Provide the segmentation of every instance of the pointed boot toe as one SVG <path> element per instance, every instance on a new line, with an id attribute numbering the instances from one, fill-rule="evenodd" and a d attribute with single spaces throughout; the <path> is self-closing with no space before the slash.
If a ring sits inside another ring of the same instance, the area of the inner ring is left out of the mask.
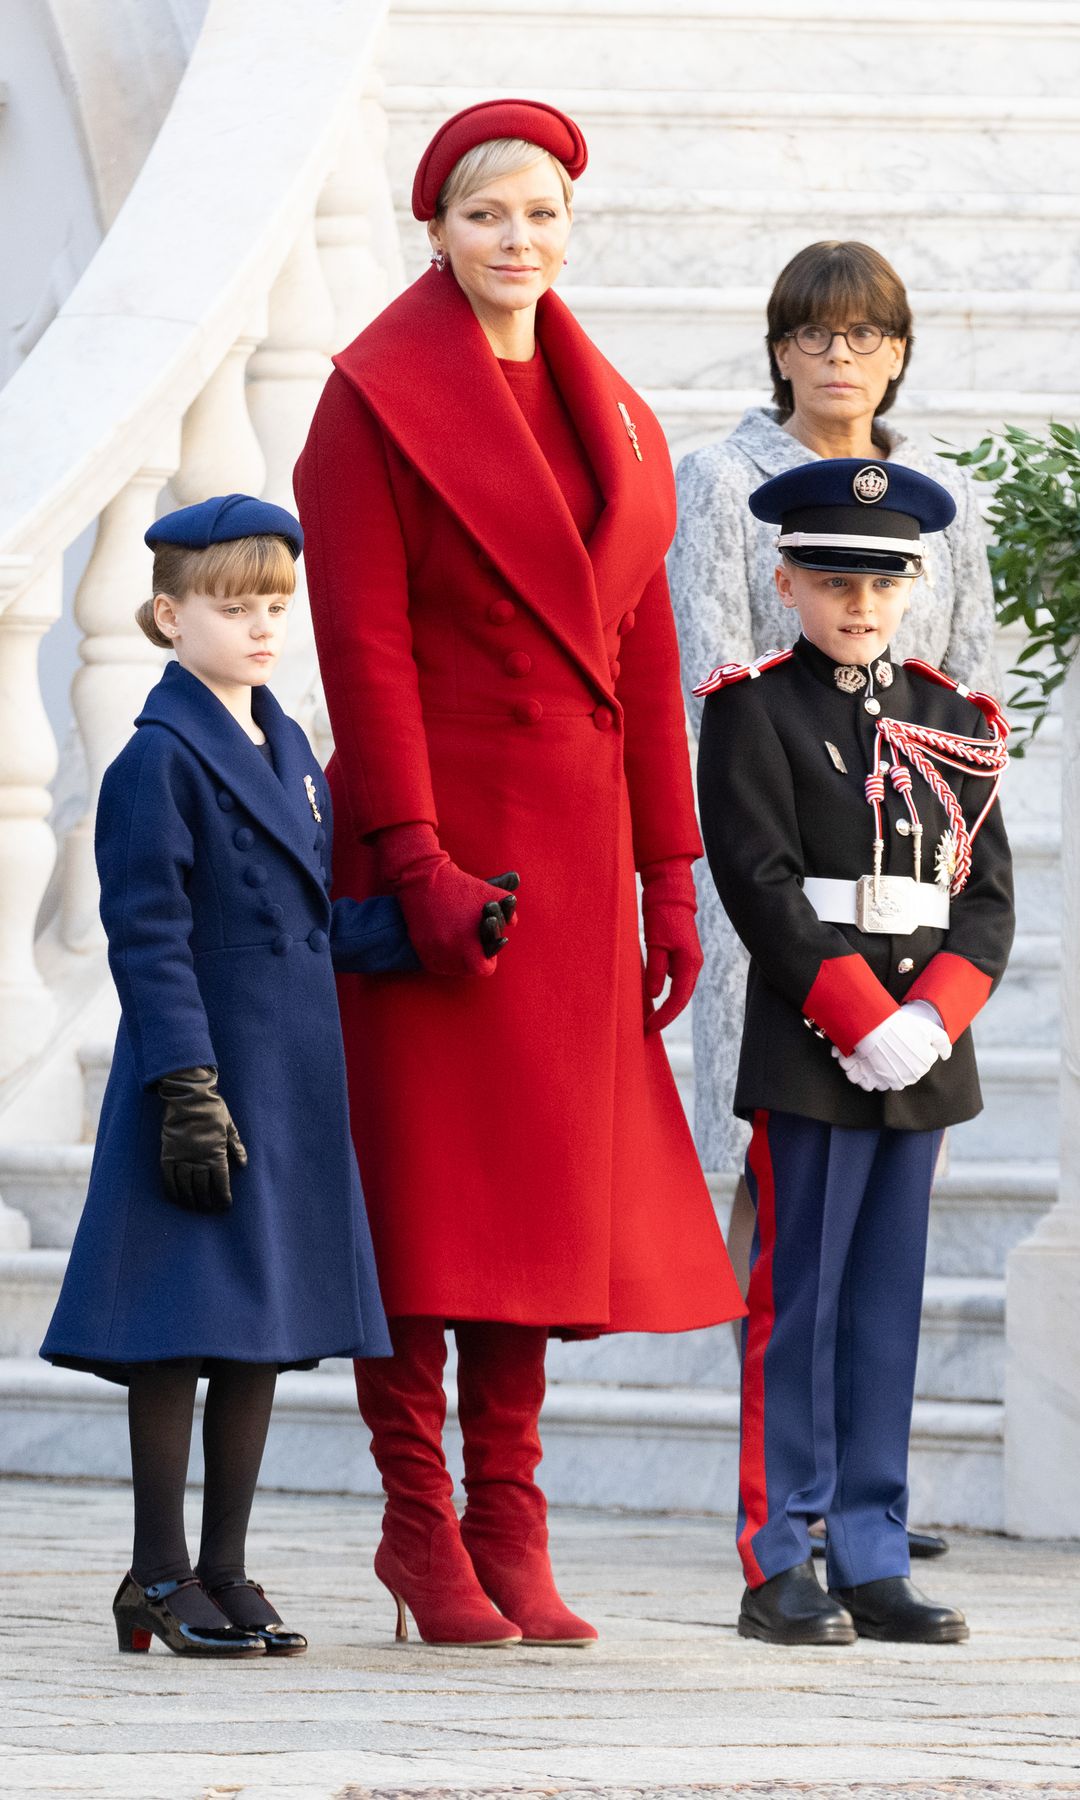
<path id="1" fill-rule="evenodd" d="M 437 1526 L 429 1537 L 421 1569 L 416 1545 L 397 1546 L 384 1524 L 384 1536 L 375 1555 L 375 1573 L 397 1602 L 396 1640 L 401 1643 L 408 1639 L 407 1611 L 411 1613 L 421 1640 L 430 1645 L 467 1645 L 474 1648 L 505 1648 L 521 1642 L 523 1632 L 517 1623 L 495 1610 L 481 1586 L 460 1537 L 457 1520 Z"/>
<path id="2" fill-rule="evenodd" d="M 597 1628 L 571 1611 L 562 1600 L 554 1581 L 548 1549 L 548 1533 L 545 1527 L 534 1528 L 525 1540 L 501 1537 L 498 1533 L 471 1529 L 467 1512 L 461 1534 L 483 1589 L 504 1615 L 513 1618 L 521 1627 L 524 1645 L 556 1647 L 588 1647 L 598 1640 Z"/>

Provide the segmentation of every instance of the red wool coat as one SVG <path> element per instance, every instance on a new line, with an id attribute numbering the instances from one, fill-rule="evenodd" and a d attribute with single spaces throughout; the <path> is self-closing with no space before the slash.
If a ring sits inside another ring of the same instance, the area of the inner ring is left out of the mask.
<path id="1" fill-rule="evenodd" d="M 743 1312 L 659 1035 L 645 1036 L 634 866 L 699 854 L 664 557 L 675 523 L 669 452 L 657 422 L 552 294 L 540 302 L 537 326 L 543 349 L 593 465 L 606 505 L 586 548 L 467 300 L 449 273 L 429 272 L 404 293 L 336 360 L 295 475 L 314 625 L 337 752 L 330 766 L 336 816 L 336 889 L 362 897 L 377 884 L 370 834 L 401 821 L 431 821 L 453 861 L 481 877 L 520 871 L 519 922 L 492 978 L 343 978 L 341 996 L 354 1131 L 387 1313 L 489 1319 L 581 1329 L 679 1331 Z M 640 461 L 619 403 L 636 426 Z"/>

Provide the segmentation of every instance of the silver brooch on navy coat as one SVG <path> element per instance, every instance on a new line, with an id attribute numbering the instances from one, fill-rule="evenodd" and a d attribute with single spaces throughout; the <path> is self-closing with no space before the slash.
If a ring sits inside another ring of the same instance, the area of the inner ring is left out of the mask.
<path id="1" fill-rule="evenodd" d="M 312 778 L 309 774 L 304 777 L 305 791 L 316 823 L 321 825 L 321 815 L 317 803 L 317 792 Z"/>
<path id="2" fill-rule="evenodd" d="M 874 666 L 873 674 L 878 686 L 885 689 L 891 686 L 894 678 L 893 666 L 883 659 Z"/>
<path id="3" fill-rule="evenodd" d="M 867 678 L 865 670 L 857 665 L 836 665 L 834 669 L 834 683 L 840 691 L 849 694 L 859 693 L 866 684 Z"/>

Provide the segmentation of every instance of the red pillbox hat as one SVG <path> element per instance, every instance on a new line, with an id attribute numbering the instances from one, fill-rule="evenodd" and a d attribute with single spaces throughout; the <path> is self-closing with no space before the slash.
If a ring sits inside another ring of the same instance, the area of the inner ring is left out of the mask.
<path id="1" fill-rule="evenodd" d="M 460 111 L 440 126 L 422 156 L 413 182 L 412 210 L 417 219 L 425 222 L 435 217 L 439 194 L 457 162 L 469 151 L 490 140 L 509 138 L 523 139 L 554 155 L 565 167 L 571 179 L 576 180 L 586 168 L 588 154 L 584 138 L 576 124 L 565 114 L 547 103 L 517 99 L 482 102 Z"/>

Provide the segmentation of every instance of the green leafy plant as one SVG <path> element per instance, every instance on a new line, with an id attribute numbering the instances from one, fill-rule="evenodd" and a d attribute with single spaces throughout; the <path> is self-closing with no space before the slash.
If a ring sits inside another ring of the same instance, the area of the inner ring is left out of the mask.
<path id="1" fill-rule="evenodd" d="M 945 450 L 941 453 L 969 470 L 977 481 L 997 484 L 987 514 L 995 538 L 989 552 L 999 623 L 1024 622 L 1028 637 L 1009 674 L 1021 684 L 1008 698 L 1009 709 L 1025 716 L 1014 736 L 1013 754 L 1021 757 L 1047 716 L 1054 691 L 1061 686 L 1080 646 L 1080 428 L 1051 422 L 1045 438 L 1008 424 L 967 451 Z"/>

